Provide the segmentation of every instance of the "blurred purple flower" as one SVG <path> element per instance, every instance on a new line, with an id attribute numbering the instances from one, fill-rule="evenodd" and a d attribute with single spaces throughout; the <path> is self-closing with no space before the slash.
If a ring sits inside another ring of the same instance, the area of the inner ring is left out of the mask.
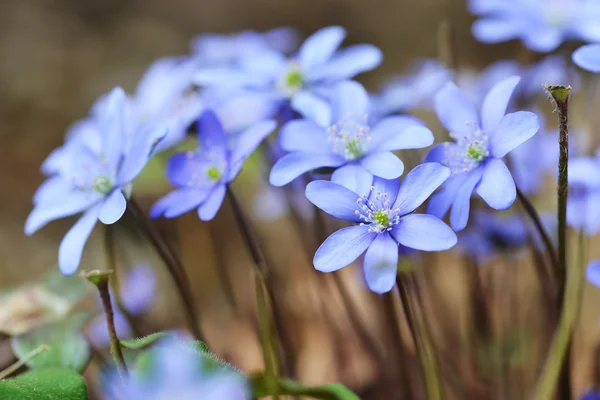
<path id="1" fill-rule="evenodd" d="M 517 62 L 513 60 L 500 60 L 491 64 L 480 72 L 468 69 L 464 69 L 459 72 L 456 77 L 456 81 L 462 92 L 474 105 L 480 107 L 492 87 L 501 82 L 513 76 L 521 75 L 524 72 Z"/>
<path id="2" fill-rule="evenodd" d="M 206 221 L 213 219 L 220 207 L 225 196 L 227 185 L 234 180 L 243 166 L 245 159 L 251 154 L 267 135 L 275 129 L 276 125 L 275 121 L 264 121 L 242 132 L 231 147 L 220 121 L 213 111 L 208 110 L 203 113 L 198 122 L 198 134 L 199 148 L 195 151 L 177 153 L 172 156 L 167 165 L 167 180 L 178 188 L 161 199 L 152 207 L 150 214 L 152 218 L 157 218 L 162 215 L 167 218 L 176 217 L 197 208 L 199 219 Z"/>
<path id="3" fill-rule="evenodd" d="M 84 212 L 83 216 L 75 224 L 64 237 L 59 248 L 59 268 L 64 275 L 71 275 L 76 271 L 79 265 L 84 246 L 98 219 L 105 224 L 113 224 L 123 215 L 133 179 L 139 174 L 146 164 L 154 147 L 167 133 L 167 127 L 152 124 L 133 129 L 134 124 L 130 124 L 126 96 L 122 89 L 115 87 L 102 103 L 98 110 L 97 125 L 101 147 L 87 146 L 94 141 L 78 140 L 70 148 L 59 173 L 47 179 L 34 195 L 34 207 L 25 224 L 25 233 L 29 236 L 51 221 Z"/>
<path id="4" fill-rule="evenodd" d="M 589 390 L 580 397 L 580 400 L 600 400 L 600 392 L 596 390 Z"/>
<path id="5" fill-rule="evenodd" d="M 509 170 L 502 159 L 507 153 L 513 150 L 529 139 L 539 130 L 539 121 L 537 116 L 530 112 L 517 112 L 504 115 L 512 93 L 519 81 L 519 77 L 512 77 L 495 85 L 487 95 L 481 107 L 481 119 L 472 105 L 454 83 L 450 82 L 435 96 L 435 109 L 440 120 L 455 141 L 435 146 L 428 154 L 427 160 L 440 162 L 450 168 L 452 175 L 445 183 L 441 191 L 433 196 L 428 206 L 428 212 L 442 219 L 451 207 L 450 218 L 451 226 L 457 231 L 464 229 L 468 221 L 471 195 L 474 189 L 490 207 L 499 210 L 508 209 L 516 199 L 515 184 Z"/>
<path id="6" fill-rule="evenodd" d="M 338 270 L 350 264 L 365 252 L 364 265 L 365 278 L 370 289 L 378 293 L 388 292 L 394 285 L 396 276 L 399 253 L 398 245 L 425 251 L 439 251 L 451 248 L 456 242 L 456 235 L 443 221 L 429 214 L 412 214 L 446 179 L 450 174 L 449 169 L 437 163 L 426 163 L 418 166 L 408 173 L 401 186 L 398 179 L 388 180 L 374 177 L 353 165 L 358 171 L 352 175 L 360 178 L 352 182 L 342 178 L 343 184 L 336 183 L 335 176 L 329 181 L 313 181 L 306 186 L 306 196 L 313 204 L 334 217 L 355 223 L 355 225 L 341 229 L 329 236 L 316 252 L 313 262 L 316 269 L 323 272 L 330 272 Z"/>
<path id="7" fill-rule="evenodd" d="M 599 288 L 600 288 L 600 258 L 599 260 L 595 260 L 589 263 L 587 267 L 586 268 L 586 279 L 593 285 Z"/>
<path id="8" fill-rule="evenodd" d="M 582 40 L 588 42 L 595 42 L 600 41 L 600 4 L 594 0 L 469 0 L 469 8 L 472 13 L 480 17 L 472 26 L 472 33 L 478 40 L 487 43 L 497 43 L 513 39 L 521 39 L 526 46 L 532 50 L 539 52 L 549 52 L 555 50 L 564 40 Z"/>
<path id="9" fill-rule="evenodd" d="M 582 46 L 574 52 L 572 58 L 574 63 L 585 70 L 590 71 L 596 73 L 600 73 L 600 44 L 592 44 L 590 45 Z"/>
<path id="10" fill-rule="evenodd" d="M 411 117 L 401 116 L 388 117 L 380 121 L 371 128 L 369 121 L 369 99 L 366 90 L 358 83 L 351 81 L 345 81 L 337 84 L 333 90 L 330 105 L 309 95 L 297 97 L 298 103 L 302 103 L 299 110 L 305 119 L 291 121 L 284 126 L 280 133 L 280 145 L 282 149 L 291 153 L 278 160 L 271 170 L 270 183 L 276 186 L 284 186 L 304 173 L 322 167 L 331 167 L 343 170 L 353 165 L 383 179 L 396 179 L 403 173 L 404 167 L 402 161 L 391 151 L 427 147 L 433 143 L 433 134 L 423 123 Z M 343 176 L 353 177 L 340 171 Z"/>
<path id="11" fill-rule="evenodd" d="M 576 230 L 582 230 L 588 235 L 594 235 L 600 232 L 600 209 L 597 204 L 600 204 L 600 159 L 598 154 L 594 157 L 583 157 L 575 158 L 569 161 L 569 195 L 567 205 L 567 223 Z"/>

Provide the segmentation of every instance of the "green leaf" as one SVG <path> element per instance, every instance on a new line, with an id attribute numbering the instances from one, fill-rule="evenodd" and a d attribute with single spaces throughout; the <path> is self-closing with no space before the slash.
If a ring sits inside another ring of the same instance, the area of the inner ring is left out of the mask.
<path id="1" fill-rule="evenodd" d="M 70 369 L 79 372 L 84 370 L 91 357 L 91 351 L 88 343 L 81 332 L 82 327 L 89 318 L 91 314 L 82 312 L 73 315 L 67 320 L 39 327 L 28 333 L 11 338 L 11 346 L 15 355 L 20 359 L 39 346 L 43 344 L 48 344 L 50 348 L 27 362 L 26 364 L 32 369 L 52 367 L 60 367 Z"/>
<path id="2" fill-rule="evenodd" d="M 137 349 L 141 349 L 148 346 L 165 337 L 172 335 L 172 333 L 166 332 L 158 332 L 143 337 L 132 339 L 121 339 L 120 342 L 121 347 L 137 350 Z"/>
<path id="3" fill-rule="evenodd" d="M 0 399 L 5 400 L 88 400 L 88 393 L 84 379 L 78 374 L 68 369 L 56 368 L 45 368 L 30 371 L 13 378 L 0 381 Z"/>
<path id="4" fill-rule="evenodd" d="M 320 386 L 308 387 L 289 379 L 283 378 L 277 379 L 278 395 L 302 396 L 306 396 L 318 399 L 329 400 L 360 400 L 359 397 L 343 385 L 338 383 L 334 383 Z M 269 392 L 268 378 L 261 374 L 257 374 L 250 377 L 250 382 L 252 389 L 253 397 L 265 397 L 275 394 Z"/>

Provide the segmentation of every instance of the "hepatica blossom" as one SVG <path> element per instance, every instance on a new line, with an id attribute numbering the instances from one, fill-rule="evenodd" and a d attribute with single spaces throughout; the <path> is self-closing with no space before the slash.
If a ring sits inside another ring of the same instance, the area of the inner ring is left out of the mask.
<path id="1" fill-rule="evenodd" d="M 25 234 L 31 235 L 51 221 L 84 212 L 84 214 L 66 234 L 59 247 L 59 266 L 64 275 L 69 275 L 77 271 L 85 243 L 98 219 L 105 224 L 113 224 L 122 217 L 126 207 L 126 197 L 131 190 L 131 182 L 143 169 L 154 147 L 167 133 L 166 126 L 148 125 L 132 131 L 128 120 L 126 96 L 122 89 L 115 87 L 107 97 L 97 115 L 97 123 L 100 147 L 88 146 L 92 141 L 81 140 L 68 148 L 66 164 L 62 165 L 59 172 L 49 178 L 40 188 L 34 198 L 34 207 L 25 224 Z"/>
<path id="2" fill-rule="evenodd" d="M 600 73 L 600 44 L 591 44 L 589 45 L 583 46 L 574 52 L 572 57 L 575 64 L 584 69 L 596 73 Z"/>
<path id="3" fill-rule="evenodd" d="M 332 93 L 331 104 L 320 101 L 304 101 L 300 110 L 305 118 L 286 123 L 280 134 L 280 147 L 290 153 L 277 161 L 270 174 L 270 183 L 276 186 L 285 185 L 305 172 L 322 167 L 343 168 L 358 166 L 374 175 L 387 179 L 396 179 L 403 173 L 404 167 L 402 161 L 391 151 L 427 147 L 433 143 L 433 134 L 419 121 L 410 117 L 397 116 L 385 118 L 371 127 L 368 114 L 369 110 L 369 100 L 367 92 L 359 83 L 346 81 L 337 84 Z"/>
<path id="4" fill-rule="evenodd" d="M 481 119 L 473 106 L 453 83 L 449 82 L 435 97 L 435 109 L 440 120 L 455 141 L 442 144 L 433 148 L 428 155 L 427 160 L 440 162 L 450 168 L 452 175 L 444 185 L 443 190 L 433 196 L 428 207 L 428 212 L 441 218 L 451 209 L 450 216 L 451 226 L 458 231 L 464 229 L 468 220 L 471 194 L 475 190 L 490 207 L 499 210 L 510 208 L 516 197 L 516 190 L 514 181 L 502 157 L 532 137 L 539 129 L 539 121 L 537 116 L 530 112 L 517 112 L 504 115 L 512 93 L 519 81 L 519 77 L 512 77 L 495 85 L 486 97 L 481 108 Z"/>
<path id="5" fill-rule="evenodd" d="M 314 265 L 317 270 L 324 272 L 331 272 L 347 266 L 364 253 L 364 268 L 365 278 L 369 288 L 374 292 L 381 293 L 391 290 L 395 282 L 397 270 L 399 244 L 409 248 L 426 251 L 436 251 L 445 250 L 454 246 L 457 240 L 455 233 L 441 220 L 431 215 L 413 213 L 440 184 L 451 174 L 449 169 L 437 163 L 425 163 L 418 166 L 408 174 L 401 185 L 397 179 L 388 180 L 371 176 L 360 169 L 354 173 L 343 171 L 357 180 L 337 179 L 340 173 L 333 177 L 333 181 L 315 181 L 308 184 L 306 190 L 306 196 L 313 204 L 334 217 L 354 223 L 355 225 L 341 229 L 330 236 L 319 248 L 314 257 Z"/>
<path id="6" fill-rule="evenodd" d="M 152 218 L 157 218 L 162 215 L 168 218 L 176 217 L 193 209 L 197 209 L 198 215 L 201 220 L 207 221 L 213 219 L 222 204 L 226 191 L 226 186 L 233 181 L 240 171 L 246 158 L 251 154 L 265 137 L 275 129 L 276 125 L 275 121 L 264 121 L 253 126 L 240 134 L 233 146 L 230 146 L 228 137 L 224 131 L 220 121 L 213 111 L 208 110 L 203 113 L 198 122 L 198 134 L 199 148 L 195 151 L 177 153 L 170 158 L 167 167 L 167 180 L 178 188 L 161 199 L 152 207 L 150 214 Z"/>
<path id="7" fill-rule="evenodd" d="M 582 230 L 589 235 L 594 235 L 600 232 L 600 209 L 597 204 L 600 204 L 600 161 L 599 156 L 597 153 L 595 157 L 580 157 L 569 161 L 569 194 L 567 204 L 567 223 L 577 230 Z"/>
<path id="8" fill-rule="evenodd" d="M 588 42 L 596 42 L 600 40 L 600 4 L 594 0 L 470 0 L 469 5 L 470 11 L 481 18 L 473 24 L 472 29 L 473 34 L 478 40 L 488 43 L 496 43 L 514 39 L 521 39 L 526 46 L 532 50 L 540 52 L 549 52 L 555 50 L 564 40 L 582 40 Z"/>

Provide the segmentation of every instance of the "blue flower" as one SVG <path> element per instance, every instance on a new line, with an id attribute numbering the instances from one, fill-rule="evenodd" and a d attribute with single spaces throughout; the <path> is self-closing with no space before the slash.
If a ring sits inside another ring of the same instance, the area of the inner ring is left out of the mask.
<path id="1" fill-rule="evenodd" d="M 489 65 L 481 71 L 476 71 L 469 69 L 463 69 L 457 73 L 456 80 L 461 89 L 461 92 L 475 105 L 480 107 L 487 94 L 493 86 L 506 79 L 524 73 L 521 67 L 515 60 L 499 60 Z"/>
<path id="2" fill-rule="evenodd" d="M 176 153 L 170 159 L 167 166 L 167 180 L 178 188 L 161 199 L 152 207 L 150 214 L 152 218 L 157 218 L 162 215 L 168 218 L 176 217 L 196 208 L 200 219 L 206 221 L 213 219 L 222 204 L 226 191 L 226 186 L 233 181 L 240 171 L 246 158 L 252 153 L 265 137 L 275 129 L 276 125 L 275 121 L 264 121 L 246 130 L 239 135 L 233 146 L 229 146 L 229 139 L 224 131 L 220 121 L 213 111 L 208 110 L 203 113 L 198 122 L 198 134 L 199 148 L 195 151 Z"/>
<path id="3" fill-rule="evenodd" d="M 580 400 L 600 400 L 600 392 L 596 390 L 590 390 L 586 392 L 580 397 Z"/>
<path id="4" fill-rule="evenodd" d="M 599 259 L 591 262 L 590 262 L 586 268 L 586 273 L 585 271 L 586 278 L 590 284 L 591 283 L 594 286 L 600 288 L 600 259 Z"/>
<path id="5" fill-rule="evenodd" d="M 114 88 L 106 98 L 98 111 L 97 127 L 101 146 L 97 148 L 86 145 L 95 141 L 78 140 L 69 148 L 67 162 L 59 167 L 60 172 L 47 179 L 34 195 L 34 207 L 25 224 L 25 234 L 30 235 L 51 221 L 84 212 L 83 216 L 75 224 L 64 237 L 59 248 L 59 266 L 63 274 L 69 275 L 75 272 L 79 265 L 84 245 L 98 219 L 105 224 L 113 224 L 122 217 L 126 207 L 126 197 L 131 190 L 131 183 L 144 167 L 154 147 L 168 133 L 165 126 L 147 125 L 141 128 L 132 130 L 128 120 L 126 95 L 121 88 Z"/>
<path id="6" fill-rule="evenodd" d="M 549 52 L 555 50 L 564 40 L 581 40 L 589 42 L 596 42 L 600 40 L 600 4 L 594 0 L 470 0 L 469 5 L 470 11 L 482 18 L 473 24 L 472 33 L 478 40 L 487 43 L 496 43 L 514 39 L 521 39 L 526 46 L 532 50 L 540 52 Z"/>
<path id="7" fill-rule="evenodd" d="M 598 155 L 595 157 L 582 157 L 573 159 L 569 161 L 569 195 L 567 203 L 567 224 L 577 230 L 582 230 L 588 235 L 594 235 L 600 232 L 600 209 L 598 205 L 600 201 L 600 160 Z"/>
<path id="8" fill-rule="evenodd" d="M 426 163 L 416 167 L 406 176 L 401 186 L 397 179 L 387 180 L 371 176 L 355 166 L 350 167 L 358 170 L 350 175 L 358 178 L 353 181 L 342 179 L 344 186 L 334 181 L 313 181 L 306 186 L 306 196 L 316 206 L 337 218 L 355 223 L 332 234 L 318 249 L 313 260 L 316 269 L 323 272 L 335 271 L 349 265 L 365 252 L 364 267 L 365 278 L 370 289 L 375 292 L 382 293 L 391 290 L 394 284 L 397 270 L 399 244 L 409 248 L 426 251 L 439 251 L 451 248 L 457 241 L 456 235 L 446 224 L 436 217 L 426 214 L 413 214 L 416 208 L 420 206 L 432 192 L 444 182 L 450 174 L 449 169 L 437 163 Z"/>
<path id="9" fill-rule="evenodd" d="M 586 70 L 596 73 L 600 73 L 600 44 L 592 44 L 590 45 L 582 46 L 574 52 L 572 58 L 574 63 L 580 67 Z"/>
<path id="10" fill-rule="evenodd" d="M 243 58 L 238 65 L 232 66 L 227 65 L 199 70 L 194 79 L 199 86 L 212 86 L 245 88 L 254 92 L 268 95 L 274 103 L 283 103 L 301 93 L 316 93 L 339 81 L 351 78 L 360 73 L 374 68 L 380 64 L 382 57 L 381 51 L 374 46 L 365 44 L 351 46 L 339 51 L 339 47 L 346 34 L 342 27 L 333 26 L 321 29 L 305 40 L 295 56 L 288 58 L 281 52 L 267 49 L 259 54 Z"/>
<path id="11" fill-rule="evenodd" d="M 366 91 L 358 82 L 346 81 L 337 84 L 332 93 L 330 105 L 322 101 L 307 101 L 302 103 L 301 112 L 305 118 L 289 122 L 282 129 L 280 136 L 280 145 L 282 149 L 291 153 L 277 161 L 271 172 L 270 183 L 276 186 L 283 186 L 307 171 L 323 167 L 343 169 L 352 166 L 358 166 L 374 175 L 387 179 L 396 179 L 403 173 L 404 167 L 402 161 L 391 151 L 427 147 L 433 143 L 433 134 L 419 121 L 411 117 L 399 116 L 386 118 L 380 121 L 371 128 L 368 115 L 369 109 L 369 99 Z"/>
<path id="12" fill-rule="evenodd" d="M 110 400 L 156 400 L 168 398 L 186 400 L 202 399 L 207 400 L 248 400 L 249 390 L 248 385 L 244 377 L 239 373 L 223 368 L 215 369 L 208 365 L 206 360 L 202 359 L 196 350 L 189 348 L 183 343 L 179 343 L 174 339 L 164 339 L 153 348 L 149 363 L 145 367 L 133 371 L 123 381 L 116 372 L 109 373 L 104 382 L 103 387 L 106 394 Z"/>
<path id="13" fill-rule="evenodd" d="M 508 209 L 516 199 L 516 188 L 512 177 L 502 158 L 508 153 L 532 137 L 539 129 L 539 121 L 537 116 L 530 112 L 517 112 L 504 115 L 512 93 L 519 81 L 519 77 L 512 77 L 495 85 L 490 91 L 483 102 L 481 109 L 481 120 L 473 106 L 453 83 L 449 82 L 435 97 L 435 109 L 440 120 L 455 141 L 435 146 L 428 155 L 427 160 L 440 162 L 450 168 L 452 175 L 444 185 L 441 192 L 434 195 L 429 203 L 428 212 L 441 218 L 452 208 L 450 215 L 451 226 L 458 231 L 464 229 L 468 220 L 471 195 L 474 189 L 490 207 L 499 210 Z"/>

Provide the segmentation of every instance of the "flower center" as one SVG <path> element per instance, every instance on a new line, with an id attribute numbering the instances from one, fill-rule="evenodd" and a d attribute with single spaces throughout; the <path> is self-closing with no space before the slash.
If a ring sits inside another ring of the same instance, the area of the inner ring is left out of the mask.
<path id="1" fill-rule="evenodd" d="M 92 184 L 93 189 L 102 194 L 105 195 L 109 194 L 112 190 L 113 186 L 111 181 L 110 180 L 106 175 L 102 174 L 97 176 L 94 180 L 93 185 Z"/>
<path id="2" fill-rule="evenodd" d="M 368 145 L 371 139 L 369 132 L 370 128 L 367 124 L 367 117 L 366 115 L 361 118 L 357 118 L 345 117 L 337 123 L 328 128 L 328 139 L 332 146 L 333 151 L 344 156 L 346 160 L 356 160 L 363 156 L 368 149 Z M 362 119 L 365 121 L 356 121 Z"/>
<path id="3" fill-rule="evenodd" d="M 290 97 L 294 95 L 302 89 L 305 83 L 303 74 L 298 63 L 294 61 L 291 61 L 287 71 L 277 86 L 278 86 L 280 90 Z"/>
<path id="4" fill-rule="evenodd" d="M 566 5 L 564 1 L 555 1 L 546 4 L 544 12 L 544 19 L 547 24 L 552 27 L 556 29 L 561 29 L 567 26 L 572 17 L 569 5 Z"/>
<path id="5" fill-rule="evenodd" d="M 219 169 L 213 165 L 206 170 L 206 174 L 208 178 L 214 181 L 218 181 L 221 177 L 221 173 Z"/>
<path id="6" fill-rule="evenodd" d="M 374 192 L 375 188 L 371 187 L 372 193 L 370 197 L 364 195 L 357 200 L 358 209 L 354 213 L 365 222 L 361 222 L 361 225 L 369 224 L 369 231 L 380 234 L 391 230 L 393 226 L 400 221 L 399 209 L 392 209 L 388 194 L 384 192 Z"/>
<path id="7" fill-rule="evenodd" d="M 453 174 L 457 174 L 470 171 L 477 167 L 489 157 L 488 142 L 488 137 L 480 129 L 472 133 L 459 138 L 452 134 L 450 136 L 455 140 L 455 144 L 447 143 L 442 164 L 448 166 Z"/>

